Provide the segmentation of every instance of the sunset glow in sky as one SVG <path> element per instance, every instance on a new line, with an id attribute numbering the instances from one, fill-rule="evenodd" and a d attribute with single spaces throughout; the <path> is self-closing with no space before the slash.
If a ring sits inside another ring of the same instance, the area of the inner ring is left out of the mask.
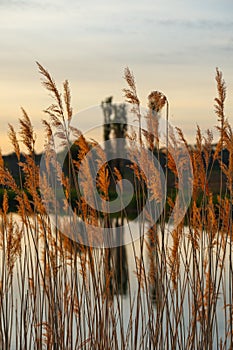
<path id="1" fill-rule="evenodd" d="M 17 129 L 18 119 L 21 115 L 20 109 L 22 105 L 31 117 L 38 137 L 38 151 L 42 150 L 41 118 L 45 118 L 43 111 L 52 101 L 42 86 L 35 61 L 38 61 L 48 69 L 60 87 L 65 79 L 70 80 L 74 113 L 100 103 L 106 96 L 113 95 L 115 101 L 123 101 L 122 88 L 126 87 L 123 78 L 124 67 L 128 66 L 134 73 L 142 105 L 146 106 L 148 94 L 153 90 L 161 90 L 170 100 L 170 119 L 172 124 L 182 128 L 189 142 L 195 142 L 194 129 L 198 123 L 203 130 L 214 127 L 216 120 L 213 109 L 213 101 L 216 94 L 215 78 L 215 68 L 219 67 L 222 71 L 228 87 L 227 115 L 233 124 L 233 0 L 208 0 L 204 2 L 199 0 L 166 0 L 162 1 L 152 0 L 139 1 L 75 0 L 66 1 L 62 0 L 0 0 L 0 45 L 1 49 L 0 60 L 0 113 L 1 123 L 0 132 L 2 153 L 11 152 L 6 136 L 8 123 L 12 123 Z M 85 120 L 80 125 L 85 128 Z"/>

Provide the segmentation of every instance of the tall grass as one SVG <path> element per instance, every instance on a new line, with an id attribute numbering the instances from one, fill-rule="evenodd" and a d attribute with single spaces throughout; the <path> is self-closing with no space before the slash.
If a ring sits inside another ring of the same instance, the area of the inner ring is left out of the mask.
<path id="1" fill-rule="evenodd" d="M 177 130 L 180 139 L 187 147 L 193 170 L 193 187 L 192 200 L 182 221 L 177 226 L 167 227 L 167 219 L 175 204 L 174 190 L 166 200 L 166 208 L 156 223 L 150 222 L 151 216 L 149 212 L 139 220 L 134 229 L 140 231 L 140 239 L 125 246 L 122 231 L 122 245 L 115 248 L 95 248 L 76 242 L 52 225 L 51 218 L 47 213 L 46 199 L 50 206 L 56 206 L 56 198 L 46 182 L 39 179 L 39 167 L 35 161 L 35 140 L 33 127 L 26 111 L 22 110 L 19 134 L 9 124 L 9 137 L 17 157 L 20 177 L 18 184 L 0 157 L 0 185 L 5 189 L 0 214 L 0 296 L 0 348 L 5 349 L 218 349 L 233 349 L 232 300 L 233 295 L 232 258 L 232 195 L 233 173 L 233 134 L 224 112 L 226 86 L 221 72 L 216 69 L 217 94 L 215 105 L 219 135 L 219 140 L 212 155 L 213 136 L 210 130 L 204 134 L 197 128 L 195 146 L 189 146 L 181 130 Z M 108 227 L 110 231 L 114 225 L 120 226 L 129 219 L 124 209 L 114 218 L 104 210 L 100 214 L 89 206 L 80 192 L 77 177 L 81 162 L 96 143 L 85 138 L 80 131 L 71 128 L 72 115 L 71 94 L 68 82 L 64 83 L 61 94 L 48 71 L 38 63 L 39 71 L 42 75 L 44 86 L 53 97 L 53 102 L 45 112 L 49 119 L 43 120 L 46 136 L 45 142 L 47 175 L 52 177 L 51 165 L 56 166 L 58 180 L 69 202 L 73 188 L 78 194 L 75 205 L 77 215 L 85 222 Z M 178 166 L 186 166 L 178 162 L 180 149 L 170 129 L 165 149 L 160 150 L 157 113 L 162 112 L 168 102 L 163 94 L 154 91 L 149 97 L 149 113 L 147 117 L 150 132 L 145 133 L 142 127 L 142 115 L 134 77 L 127 68 L 124 76 L 128 86 L 124 91 L 126 100 L 131 103 L 139 124 L 137 133 L 129 136 L 129 143 L 137 138 L 140 152 L 131 149 L 132 160 L 140 155 L 142 160 L 146 162 L 145 151 L 150 148 L 159 158 L 163 151 L 167 158 L 166 185 L 169 171 L 174 181 L 174 188 L 178 188 Z M 133 161 L 131 167 L 134 172 L 134 183 L 137 211 L 141 212 L 143 205 L 142 195 L 157 199 L 158 205 L 164 189 L 160 187 L 160 175 L 151 173 L 150 187 L 145 188 L 145 174 Z M 102 198 L 108 201 L 111 176 L 116 182 L 121 180 L 123 169 L 110 169 L 106 163 L 101 167 L 97 180 L 97 186 Z M 67 151 L 68 174 L 59 166 L 54 149 L 54 129 Z M 15 192 L 17 204 L 17 214 L 10 213 L 8 199 L 9 189 Z M 90 163 L 87 163 L 85 191 L 92 193 Z M 70 133 L 76 134 L 77 158 L 73 159 L 70 142 Z M 218 189 L 211 184 L 216 163 L 220 166 Z M 99 146 L 96 156 L 97 162 L 104 158 L 103 150 Z M 26 147 L 25 162 L 21 160 L 21 143 Z M 228 150 L 229 157 L 228 162 L 223 162 L 223 151 Z M 40 195 L 43 186 L 48 197 L 42 199 Z M 68 221 L 63 217 L 65 230 L 70 231 Z M 64 203 L 64 211 L 68 203 Z"/>

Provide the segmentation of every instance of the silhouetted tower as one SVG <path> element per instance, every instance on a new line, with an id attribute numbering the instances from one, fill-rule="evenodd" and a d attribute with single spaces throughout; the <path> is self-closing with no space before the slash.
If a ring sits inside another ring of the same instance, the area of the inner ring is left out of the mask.
<path id="1" fill-rule="evenodd" d="M 113 104 L 112 101 L 113 97 L 112 96 L 105 99 L 101 104 L 104 116 L 104 141 L 112 140 L 112 141 L 105 150 L 111 158 L 115 159 L 112 165 L 116 167 L 120 170 L 122 163 L 119 158 L 114 157 L 118 154 L 124 154 L 123 150 L 125 149 L 126 143 L 125 139 L 127 128 L 127 112 L 125 103 L 119 104 Z"/>

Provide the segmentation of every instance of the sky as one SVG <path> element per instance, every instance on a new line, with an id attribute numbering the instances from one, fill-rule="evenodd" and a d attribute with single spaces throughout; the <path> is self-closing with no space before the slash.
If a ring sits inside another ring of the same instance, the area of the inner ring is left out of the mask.
<path id="1" fill-rule="evenodd" d="M 162 91 L 168 98 L 170 106 L 170 121 L 175 126 L 181 127 L 189 143 L 194 143 L 197 123 L 204 132 L 208 128 L 213 130 L 216 123 L 213 105 L 216 94 L 215 73 L 216 66 L 222 71 L 227 85 L 228 97 L 226 103 L 226 115 L 233 124 L 233 0 L 194 0 L 162 0 L 127 1 L 87 0 L 49 0 L 0 0 L 0 129 L 0 146 L 3 153 L 9 153 L 12 149 L 7 139 L 8 122 L 18 129 L 18 120 L 22 115 L 19 107 L 24 108 L 30 116 L 37 135 L 37 151 L 43 150 L 43 134 L 41 120 L 47 117 L 43 112 L 53 100 L 41 85 L 41 79 L 35 62 L 39 61 L 53 75 L 59 89 L 66 78 L 71 84 L 73 109 L 74 113 L 99 105 L 101 101 L 110 95 L 114 96 L 114 101 L 124 102 L 122 89 L 127 86 L 123 78 L 124 70 L 127 66 L 133 71 L 137 85 L 138 93 L 143 106 L 147 106 L 147 97 L 152 90 Z M 80 128 L 84 131 L 91 125 L 93 116 L 85 118 L 80 113 Z M 103 120 L 93 120 L 94 124 Z"/>

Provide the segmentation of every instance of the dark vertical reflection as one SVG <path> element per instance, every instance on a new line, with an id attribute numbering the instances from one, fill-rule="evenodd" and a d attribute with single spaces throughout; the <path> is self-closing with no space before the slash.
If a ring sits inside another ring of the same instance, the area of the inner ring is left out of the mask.
<path id="1" fill-rule="evenodd" d="M 117 247 L 113 248 L 105 248 L 104 257 L 104 264 L 105 286 L 105 292 L 108 297 L 112 300 L 113 295 L 127 295 L 129 277 L 128 272 L 128 261 L 126 247 L 124 244 L 124 233 L 122 225 L 123 225 L 123 218 L 121 218 L 121 223 L 119 226 L 119 218 L 117 218 L 115 223 L 116 227 L 120 228 L 121 241 L 121 245 Z"/>
<path id="2" fill-rule="evenodd" d="M 159 258 L 159 246 L 158 237 L 157 226 L 155 225 L 150 229 L 149 234 L 148 256 L 149 260 L 149 287 L 150 295 L 152 302 L 158 306 L 159 306 L 161 299 L 161 283 L 160 272 L 159 265 L 160 267 Z"/>
<path id="3" fill-rule="evenodd" d="M 122 227 L 121 235 L 122 239 L 122 243 L 120 246 L 115 248 L 114 257 L 115 255 L 115 285 L 116 293 L 118 293 L 122 295 L 126 295 L 127 294 L 128 286 L 128 281 L 129 277 L 128 272 L 128 260 L 127 255 L 126 248 L 124 244 L 124 235 L 123 229 Z M 116 223 L 116 227 L 118 226 L 119 228 L 119 222 L 117 218 Z M 121 221 L 121 225 L 123 225 L 123 219 L 124 221 L 123 217 Z"/>
<path id="4" fill-rule="evenodd" d="M 122 240 L 121 245 L 113 249 L 113 264 L 114 272 L 113 270 L 114 282 L 114 293 L 116 294 L 125 295 L 127 294 L 128 286 L 128 261 L 126 247 L 124 244 L 124 238 L 123 223 L 124 219 L 122 217 L 121 219 L 121 223 L 119 226 L 119 218 L 117 218 L 116 221 L 116 227 L 118 227 L 122 226 L 121 229 L 121 238 Z"/>

